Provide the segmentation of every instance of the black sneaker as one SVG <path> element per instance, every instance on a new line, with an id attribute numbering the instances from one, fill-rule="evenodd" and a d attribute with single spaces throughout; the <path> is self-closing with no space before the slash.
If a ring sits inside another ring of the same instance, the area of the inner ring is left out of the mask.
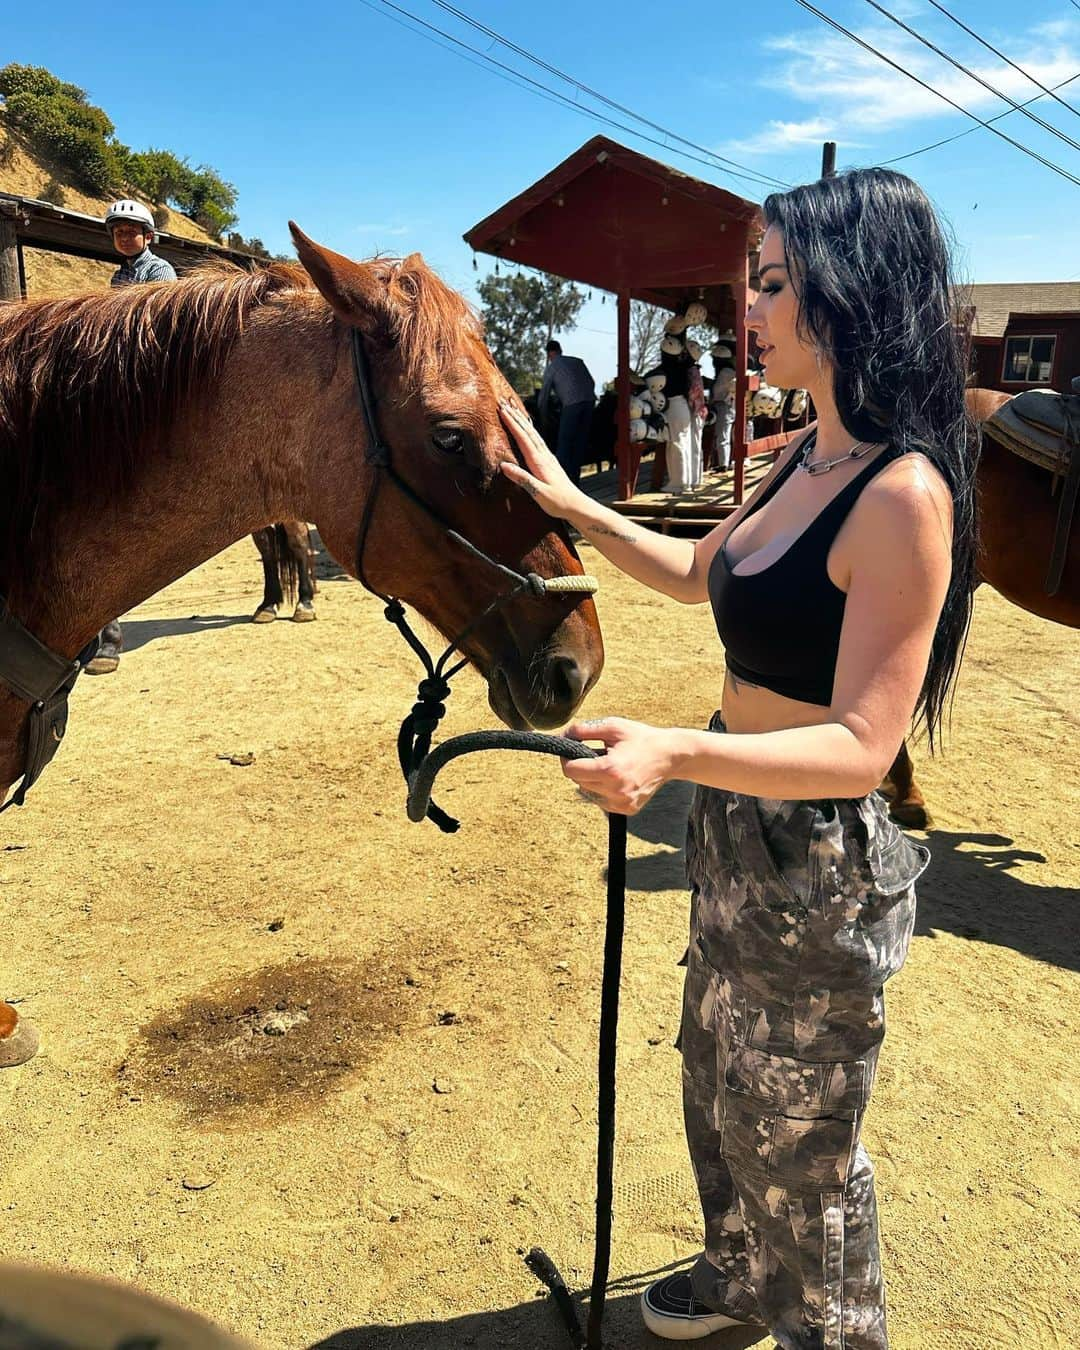
<path id="1" fill-rule="evenodd" d="M 748 1324 L 725 1314 L 712 1311 L 694 1297 L 689 1273 L 679 1272 L 668 1276 L 650 1285 L 641 1296 L 641 1309 L 646 1328 L 661 1339 L 685 1341 L 701 1339 L 723 1329 Z"/>

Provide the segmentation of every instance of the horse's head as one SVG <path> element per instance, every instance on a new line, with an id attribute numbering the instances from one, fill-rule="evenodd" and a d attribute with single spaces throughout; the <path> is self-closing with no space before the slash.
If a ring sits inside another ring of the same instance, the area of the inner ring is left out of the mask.
<path id="1" fill-rule="evenodd" d="M 331 552 L 356 575 L 360 549 L 365 577 L 380 591 L 408 602 L 450 639 L 463 632 L 508 585 L 506 577 L 448 538 L 446 524 L 499 563 L 546 578 L 583 572 L 567 534 L 498 471 L 500 462 L 516 456 L 499 417 L 499 401 L 516 398 L 483 342 L 481 326 L 460 296 L 445 286 L 417 256 L 359 263 L 320 247 L 291 225 L 300 260 L 339 321 L 333 325 L 334 358 L 327 364 L 325 446 L 318 458 L 326 472 L 311 484 L 312 517 Z M 568 719 L 602 670 L 603 650 L 595 609 L 590 599 L 571 594 L 564 598 L 519 596 L 479 623 L 462 642 L 462 650 L 487 678 L 491 707 L 507 725 L 552 727 Z M 364 462 L 367 437 L 351 360 L 349 327 L 361 333 L 377 401 L 378 430 L 391 455 L 394 470 L 430 511 L 422 510 L 388 478 L 381 485 L 365 532 L 364 509 L 380 470 Z"/>

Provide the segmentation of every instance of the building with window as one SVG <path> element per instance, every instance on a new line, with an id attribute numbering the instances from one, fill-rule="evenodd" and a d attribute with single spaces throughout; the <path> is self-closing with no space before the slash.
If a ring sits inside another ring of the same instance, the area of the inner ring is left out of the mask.
<path id="1" fill-rule="evenodd" d="M 971 329 L 973 384 L 1014 394 L 1033 387 L 1051 388 L 1067 393 L 1073 377 L 1080 375 L 1080 280 L 1074 282 L 977 284 L 965 288 L 958 298 Z"/>

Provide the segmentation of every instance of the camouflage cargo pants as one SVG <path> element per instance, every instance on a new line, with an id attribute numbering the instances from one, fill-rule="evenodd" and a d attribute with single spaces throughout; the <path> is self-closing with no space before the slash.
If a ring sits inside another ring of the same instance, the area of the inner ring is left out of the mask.
<path id="1" fill-rule="evenodd" d="M 872 1165 L 859 1137 L 884 1031 L 883 985 L 906 958 L 915 915 L 914 882 L 929 862 L 929 851 L 905 837 L 889 819 L 884 798 L 806 801 L 770 800 L 699 787 L 689 821 L 687 859 L 692 908 L 681 1037 L 686 1130 L 704 1213 L 706 1244 L 692 1275 L 695 1295 L 715 1310 L 765 1324 L 783 1350 L 885 1350 L 887 1339 Z"/>

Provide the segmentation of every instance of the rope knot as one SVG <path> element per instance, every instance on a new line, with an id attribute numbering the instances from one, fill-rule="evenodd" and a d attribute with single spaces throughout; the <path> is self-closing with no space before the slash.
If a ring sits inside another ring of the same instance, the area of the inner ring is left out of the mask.
<path id="1" fill-rule="evenodd" d="M 444 678 L 437 676 L 430 676 L 420 681 L 417 691 L 421 703 L 416 706 L 419 708 L 426 704 L 440 703 L 450 695 L 451 691 L 450 685 Z"/>
<path id="2" fill-rule="evenodd" d="M 404 618 L 405 614 L 404 606 L 397 599 L 391 599 L 384 609 L 384 617 L 391 622 L 397 624 Z"/>
<path id="3" fill-rule="evenodd" d="M 529 589 L 534 596 L 539 597 L 543 597 L 546 593 L 546 580 L 534 572 L 529 572 L 526 577 Z"/>

